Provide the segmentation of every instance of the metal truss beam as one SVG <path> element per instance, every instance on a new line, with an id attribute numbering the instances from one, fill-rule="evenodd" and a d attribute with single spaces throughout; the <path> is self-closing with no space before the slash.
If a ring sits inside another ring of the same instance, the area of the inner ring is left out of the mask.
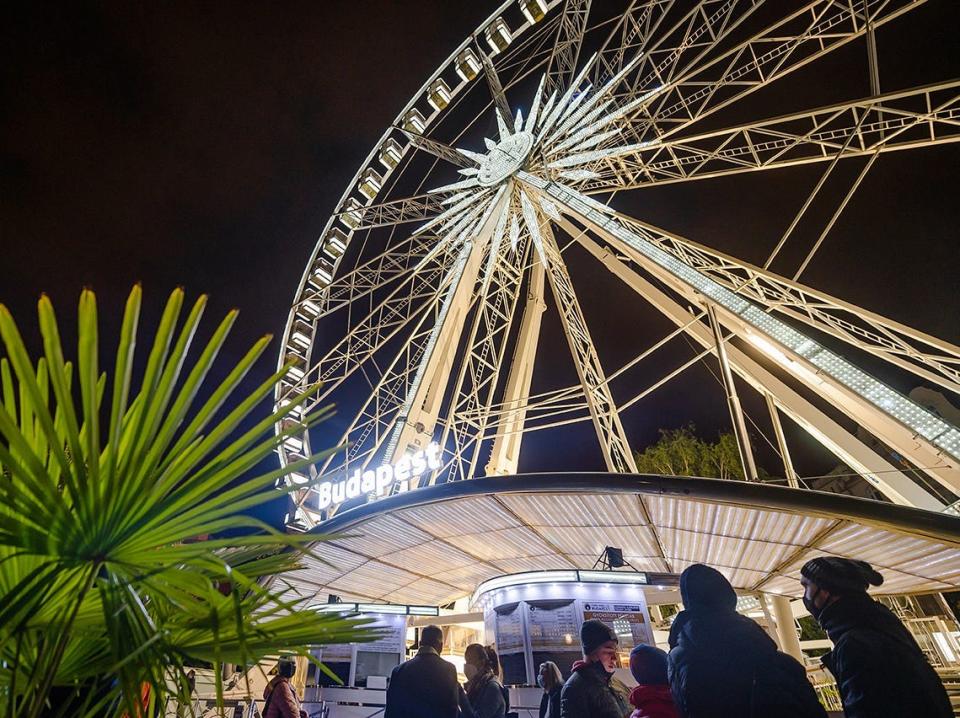
<path id="1" fill-rule="evenodd" d="M 626 130 L 633 142 L 663 139 L 705 117 L 861 36 L 867 31 L 866 12 L 874 29 L 921 5 L 926 0 L 864 0 L 860 3 L 831 0 L 811 0 L 805 6 L 716 57 L 694 67 L 662 86 L 654 76 L 635 85 L 630 99 L 655 91 L 648 101 L 634 115 L 634 121 Z"/>
<path id="2" fill-rule="evenodd" d="M 777 442 L 779 453 L 784 466 L 786 480 L 788 485 L 792 488 L 799 488 L 799 481 L 793 465 L 789 449 L 783 429 L 775 399 L 769 392 L 765 392 L 764 396 L 768 409 Z"/>
<path id="3" fill-rule="evenodd" d="M 314 363 L 291 391 L 295 393 L 301 388 L 317 382 L 323 382 L 323 388 L 303 410 L 308 411 L 325 400 L 342 382 L 375 354 L 396 335 L 443 290 L 455 257 L 455 252 L 445 250 L 432 254 L 418 265 L 417 271 L 411 272 L 331 349 Z"/>
<path id="4" fill-rule="evenodd" d="M 438 158 L 460 167 L 475 167 L 476 163 L 471 160 L 448 145 L 433 139 L 428 138 L 424 136 L 401 127 L 395 128 L 403 133 L 415 147 L 428 153 Z"/>
<path id="5" fill-rule="evenodd" d="M 337 278 L 325 288 L 305 292 L 299 304 L 301 308 L 308 300 L 317 307 L 313 312 L 320 319 L 340 309 L 349 306 L 358 299 L 364 297 L 399 277 L 404 276 L 422 266 L 443 251 L 438 239 L 435 235 L 426 233 L 412 236 L 353 270 Z"/>
<path id="6" fill-rule="evenodd" d="M 497 110 L 508 126 L 512 127 L 514 120 L 513 115 L 497 72 L 491 60 L 487 54 L 481 51 L 479 54 L 482 66 L 491 97 Z"/>
<path id="7" fill-rule="evenodd" d="M 565 333 L 600 444 L 608 471 L 618 473 L 636 473 L 636 464 L 605 375 L 580 306 L 567 269 L 548 223 L 544 223 L 540 229 L 542 235 L 543 255 L 547 277 L 560 315 Z"/>
<path id="8" fill-rule="evenodd" d="M 441 203 L 442 198 L 434 194 L 424 194 L 377 204 L 369 205 L 342 213 L 350 215 L 351 219 L 357 223 L 353 230 L 358 231 L 430 219 L 444 209 Z"/>
<path id="9" fill-rule="evenodd" d="M 599 176 L 579 186 L 582 191 L 592 192 L 628 189 L 834 160 L 960 141 L 960 81 L 953 81 L 840 104 L 695 136 L 664 141 L 652 140 L 634 152 L 598 162 L 589 168 Z"/>
<path id="10" fill-rule="evenodd" d="M 698 305 L 711 301 L 717 305 L 719 317 L 725 327 L 761 350 L 781 368 L 859 423 L 953 493 L 960 494 L 960 430 L 883 384 L 815 341 L 766 313 L 757 305 L 740 296 L 666 252 L 651 241 L 611 216 L 607 208 L 572 190 L 522 173 L 524 179 L 548 196 L 686 299 Z"/>
<path id="11" fill-rule="evenodd" d="M 712 304 L 707 304 L 707 310 L 714 339 L 714 351 L 719 361 L 721 375 L 734 433 L 738 446 L 744 478 L 749 481 L 755 481 L 759 479 L 752 448 L 737 390 L 730 367 L 722 328 L 716 314 L 716 307 Z"/>
<path id="12" fill-rule="evenodd" d="M 811 436 L 895 503 L 934 510 L 942 509 L 944 504 L 806 399 L 739 347 L 728 343 L 726 347 L 732 370 L 758 392 L 772 397 L 776 407 L 807 431 Z M 572 235 L 611 272 L 672 321 L 705 349 L 715 352 L 715 342 L 708 327 L 699 321 L 692 322 L 689 310 L 622 261 L 610 250 L 602 246 L 565 218 L 559 225 Z"/>
<path id="13" fill-rule="evenodd" d="M 651 41 L 654 35 L 674 4 L 674 0 L 634 0 L 619 18 L 598 51 L 596 63 L 590 73 L 591 82 L 594 87 L 602 86 L 604 79 L 614 76 L 624 68 L 634 55 L 640 52 L 652 52 L 660 41 Z"/>
<path id="14" fill-rule="evenodd" d="M 691 267 L 739 295 L 771 308 L 776 312 L 814 327 L 858 349 L 863 350 L 914 374 L 921 379 L 933 382 L 950 391 L 960 393 L 960 347 L 851 304 L 827 294 L 737 259 L 647 223 L 617 215 L 619 219 L 639 232 L 649 241 Z"/>
<path id="15" fill-rule="evenodd" d="M 683 16 L 667 29 L 657 34 L 656 38 L 638 33 L 632 38 L 633 46 L 618 48 L 616 56 L 620 64 L 626 64 L 631 54 L 642 56 L 635 71 L 627 78 L 618 94 L 625 97 L 644 94 L 651 89 L 668 85 L 692 70 L 704 58 L 717 47 L 742 23 L 763 4 L 765 0 L 701 0 L 688 10 Z M 671 7 L 656 4 L 644 9 L 644 17 L 657 19 L 653 30 L 660 30 L 666 13 Z"/>
<path id="16" fill-rule="evenodd" d="M 560 23 L 550 59 L 547 65 L 546 78 L 544 89 L 546 97 L 556 90 L 565 90 L 576 71 L 580 51 L 590 12 L 591 0 L 566 0 L 561 11 Z"/>

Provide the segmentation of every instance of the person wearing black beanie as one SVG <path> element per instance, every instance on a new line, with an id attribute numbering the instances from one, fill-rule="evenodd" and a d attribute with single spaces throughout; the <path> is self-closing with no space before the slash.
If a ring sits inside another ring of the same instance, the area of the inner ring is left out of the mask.
<path id="1" fill-rule="evenodd" d="M 583 621 L 580 632 L 584 661 L 574 669 L 561 690 L 561 718 L 622 718 L 630 712 L 629 707 L 611 686 L 611 679 L 617 666 L 618 637 L 611 627 L 596 618 Z"/>
<path id="2" fill-rule="evenodd" d="M 693 564 L 680 575 L 680 589 L 684 610 L 675 617 L 669 634 L 668 677 L 675 706 L 684 718 L 825 718 L 826 714 L 802 665 L 790 656 L 779 651 L 775 642 L 757 623 L 737 612 L 737 595 L 729 581 L 718 570 L 703 564 Z"/>
<path id="3" fill-rule="evenodd" d="M 804 605 L 825 631 L 835 648 L 820 659 L 837 680 L 846 718 L 871 718 L 883 716 L 923 716 L 927 718 L 951 718 L 954 714 L 944 686 L 909 631 L 892 612 L 867 594 L 868 587 L 883 585 L 883 576 L 866 562 L 847 558 L 825 556 L 809 560 L 800 570 Z"/>

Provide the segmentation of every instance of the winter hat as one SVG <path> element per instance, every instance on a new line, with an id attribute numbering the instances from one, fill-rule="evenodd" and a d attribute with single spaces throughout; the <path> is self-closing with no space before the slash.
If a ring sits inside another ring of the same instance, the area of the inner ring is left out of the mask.
<path id="1" fill-rule="evenodd" d="M 635 680 L 641 685 L 663 685 L 668 684 L 667 667 L 667 653 L 658 647 L 641 644 L 634 647 L 630 654 L 630 670 Z"/>
<path id="2" fill-rule="evenodd" d="M 683 571 L 680 577 L 680 588 L 684 609 L 695 611 L 732 611 L 736 609 L 737 596 L 729 581 L 717 570 L 703 564 L 693 564 Z"/>
<path id="3" fill-rule="evenodd" d="M 872 568 L 870 564 L 863 561 L 830 556 L 811 559 L 801 568 L 801 575 L 831 593 L 841 595 L 853 593 L 865 593 L 869 585 L 880 586 L 883 582 L 883 576 Z"/>
<path id="4" fill-rule="evenodd" d="M 597 619 L 589 619 L 583 622 L 580 631 L 580 637 L 582 645 L 583 654 L 588 655 L 603 644 L 609 641 L 619 642 L 616 634 L 611 627 Z"/>

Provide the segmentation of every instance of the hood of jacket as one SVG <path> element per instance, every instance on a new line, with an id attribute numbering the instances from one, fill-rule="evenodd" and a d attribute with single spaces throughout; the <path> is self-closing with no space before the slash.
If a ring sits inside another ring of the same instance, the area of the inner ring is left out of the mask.
<path id="1" fill-rule="evenodd" d="M 775 642 L 760 626 L 750 619 L 733 611 L 719 611 L 699 612 L 686 610 L 679 613 L 671 626 L 669 641 L 671 649 L 678 646 L 706 654 L 714 654 L 726 660 L 731 656 L 749 656 L 760 659 L 766 656 L 771 656 L 778 650 Z"/>
<path id="2" fill-rule="evenodd" d="M 639 685 L 633 688 L 629 696 L 630 704 L 636 709 L 630 718 L 677 718 L 677 714 L 669 685 L 664 685 Z"/>

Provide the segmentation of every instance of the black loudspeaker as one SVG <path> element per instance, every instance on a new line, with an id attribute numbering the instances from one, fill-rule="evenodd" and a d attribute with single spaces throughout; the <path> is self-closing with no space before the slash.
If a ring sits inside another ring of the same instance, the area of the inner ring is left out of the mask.
<path id="1" fill-rule="evenodd" d="M 623 557 L 623 552 L 621 548 L 611 547 L 605 547 L 605 556 L 607 565 L 611 568 L 619 568 L 625 566 L 626 564 Z"/>

